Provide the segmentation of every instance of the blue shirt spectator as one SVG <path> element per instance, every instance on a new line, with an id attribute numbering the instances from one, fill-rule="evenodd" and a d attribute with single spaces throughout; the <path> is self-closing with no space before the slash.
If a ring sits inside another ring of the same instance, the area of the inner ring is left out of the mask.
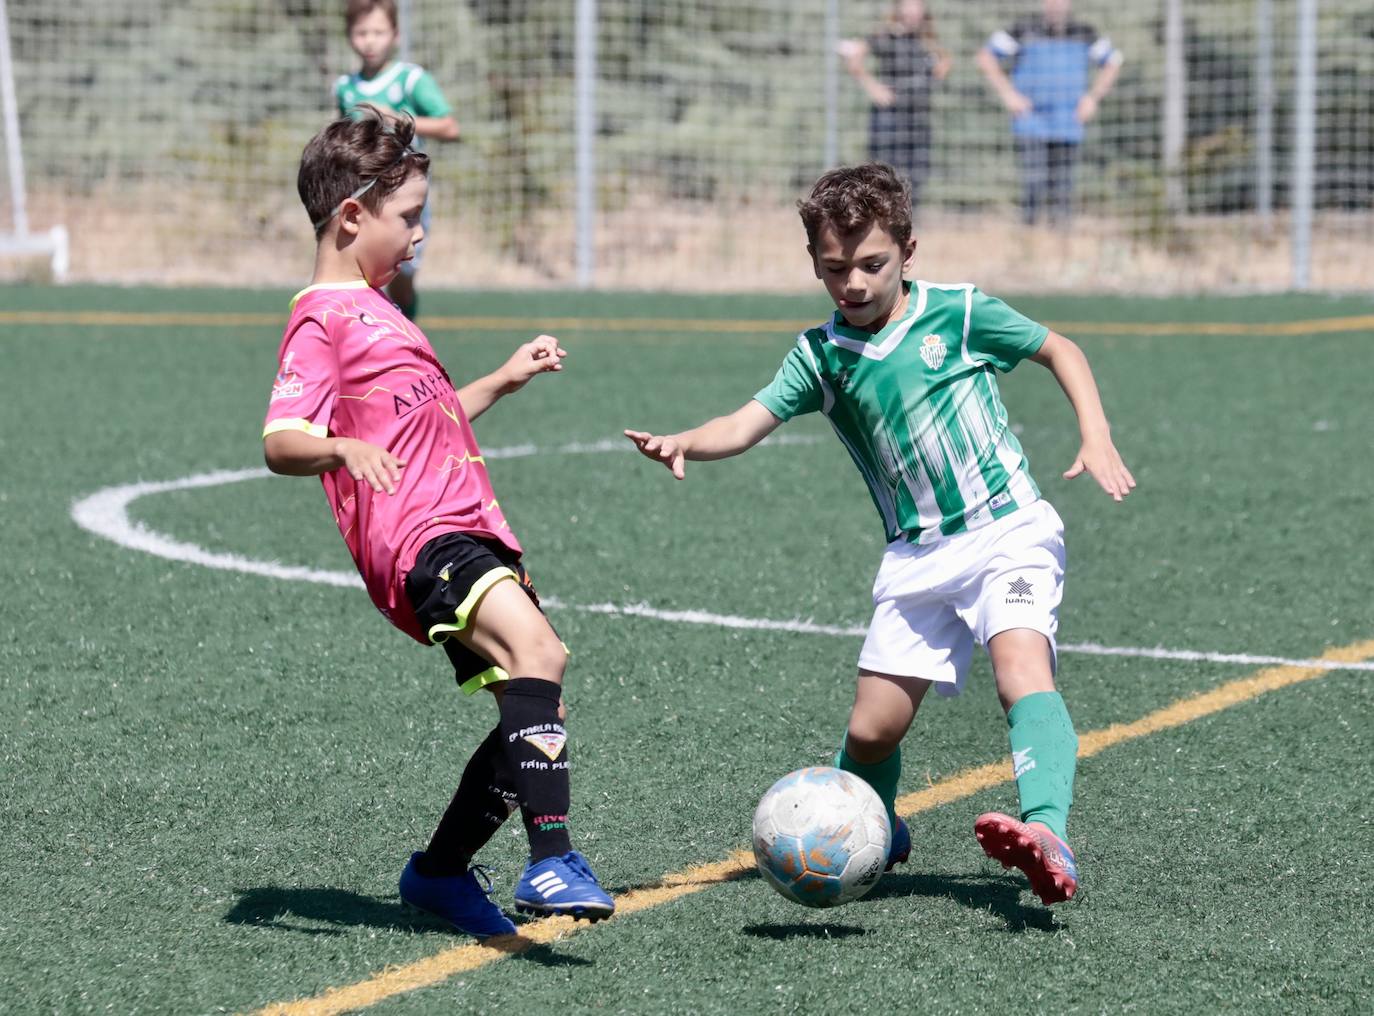
<path id="1" fill-rule="evenodd" d="M 1043 0 L 1042 12 L 992 34 L 978 56 L 978 65 L 1013 118 L 1012 125 L 1022 177 L 1022 207 L 1026 224 L 1034 224 L 1042 207 L 1047 209 L 1051 223 L 1067 225 L 1070 210 L 1073 174 L 1085 124 L 1095 116 L 1099 102 L 1110 91 L 1119 73 L 1122 56 L 1107 36 L 1070 17 L 1070 0 Z M 1011 66 L 1010 76 L 1003 70 L 1003 62 Z"/>
<path id="2" fill-rule="evenodd" d="M 1008 30 L 998 30 L 991 35 L 984 49 L 999 59 L 1011 63 L 1010 81 L 1015 90 L 1031 102 L 1029 110 L 1013 119 L 1014 135 L 1062 141 L 1082 141 L 1085 118 L 1079 118 L 1080 99 L 1090 94 L 1088 72 L 1090 65 L 1099 69 L 1118 66 L 1123 58 L 1107 36 L 1099 33 L 1089 24 L 1066 18 L 1058 24 L 1041 14 L 1016 23 Z"/>

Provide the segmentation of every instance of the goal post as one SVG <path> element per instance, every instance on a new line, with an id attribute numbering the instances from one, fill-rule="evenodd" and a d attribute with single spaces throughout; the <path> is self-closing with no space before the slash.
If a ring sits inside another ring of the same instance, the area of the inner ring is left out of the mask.
<path id="1" fill-rule="evenodd" d="M 11 232 L 0 234 L 0 256 L 16 256 L 47 255 L 50 259 L 51 271 L 54 281 L 65 281 L 70 266 L 68 233 L 64 225 L 56 225 L 43 232 L 30 232 L 27 210 L 25 181 L 8 14 L 6 0 L 0 0 L 0 115 L 3 115 L 7 173 L 9 183 L 11 210 Z"/>

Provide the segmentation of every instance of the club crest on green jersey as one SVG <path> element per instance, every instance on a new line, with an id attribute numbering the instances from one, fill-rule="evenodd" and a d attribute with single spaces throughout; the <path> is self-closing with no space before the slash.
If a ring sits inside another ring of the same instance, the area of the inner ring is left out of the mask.
<path id="1" fill-rule="evenodd" d="M 932 370 L 938 370 L 943 365 L 947 350 L 943 339 L 937 334 L 928 334 L 923 338 L 920 351 L 920 355 L 928 367 Z"/>

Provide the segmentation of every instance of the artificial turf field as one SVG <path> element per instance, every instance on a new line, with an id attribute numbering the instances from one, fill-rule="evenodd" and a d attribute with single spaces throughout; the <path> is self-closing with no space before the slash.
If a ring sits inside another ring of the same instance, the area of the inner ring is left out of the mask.
<path id="1" fill-rule="evenodd" d="M 1037 480 L 1066 521 L 1069 556 L 1059 679 L 1084 745 L 1070 831 L 1084 877 L 1075 900 L 1049 910 L 977 848 L 970 825 L 981 810 L 1015 808 L 1004 721 L 983 659 L 962 699 L 929 699 L 906 742 L 904 789 L 914 855 L 864 900 L 833 911 L 804 911 L 773 893 L 739 861 L 756 799 L 784 771 L 829 759 L 842 733 L 882 530 L 858 475 L 821 418 L 799 419 L 779 432 L 790 439 L 727 462 L 690 464 L 683 484 L 615 441 L 623 426 L 668 431 L 737 407 L 770 378 L 801 324 L 825 315 L 818 298 L 426 293 L 422 323 L 458 383 L 498 364 L 523 337 L 553 329 L 572 352 L 562 376 L 540 378 L 477 422 L 497 491 L 573 659 L 566 678 L 574 768 L 573 834 L 623 910 L 603 925 L 522 924 L 522 939 L 483 948 L 401 911 L 395 882 L 407 853 L 422 846 L 495 708 L 455 692 L 442 656 L 395 632 L 342 577 L 352 568 L 315 480 L 230 474 L 184 490 L 173 480 L 261 467 L 259 435 L 288 293 L 0 288 L 4 373 L 0 493 L 0 759 L 0 1011 L 150 1013 L 281 1012 L 435 1013 L 1367 1012 L 1374 992 L 1372 788 L 1374 784 L 1374 412 L 1368 371 L 1374 300 L 1284 296 L 1217 299 L 1013 299 L 1014 305 L 1076 338 L 1091 357 L 1121 449 L 1141 486 L 1116 506 L 1087 479 L 1060 480 L 1077 447 L 1072 413 L 1049 373 L 1028 362 L 1001 383 Z M 522 861 L 523 832 L 514 820 L 484 853 L 506 907 Z M 1202 658 L 1089 654 L 1087 646 L 1198 651 Z M 1324 655 L 1348 668 L 1292 664 Z"/>

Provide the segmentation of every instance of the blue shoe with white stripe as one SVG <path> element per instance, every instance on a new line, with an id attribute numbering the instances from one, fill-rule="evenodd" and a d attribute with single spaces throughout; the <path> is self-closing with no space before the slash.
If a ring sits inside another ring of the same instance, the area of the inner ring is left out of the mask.
<path id="1" fill-rule="evenodd" d="M 601 887 L 585 858 L 576 850 L 563 855 L 550 857 L 527 864 L 515 891 L 515 907 L 518 912 L 539 916 L 566 915 L 595 922 L 611 916 L 615 908 L 614 901 Z"/>

